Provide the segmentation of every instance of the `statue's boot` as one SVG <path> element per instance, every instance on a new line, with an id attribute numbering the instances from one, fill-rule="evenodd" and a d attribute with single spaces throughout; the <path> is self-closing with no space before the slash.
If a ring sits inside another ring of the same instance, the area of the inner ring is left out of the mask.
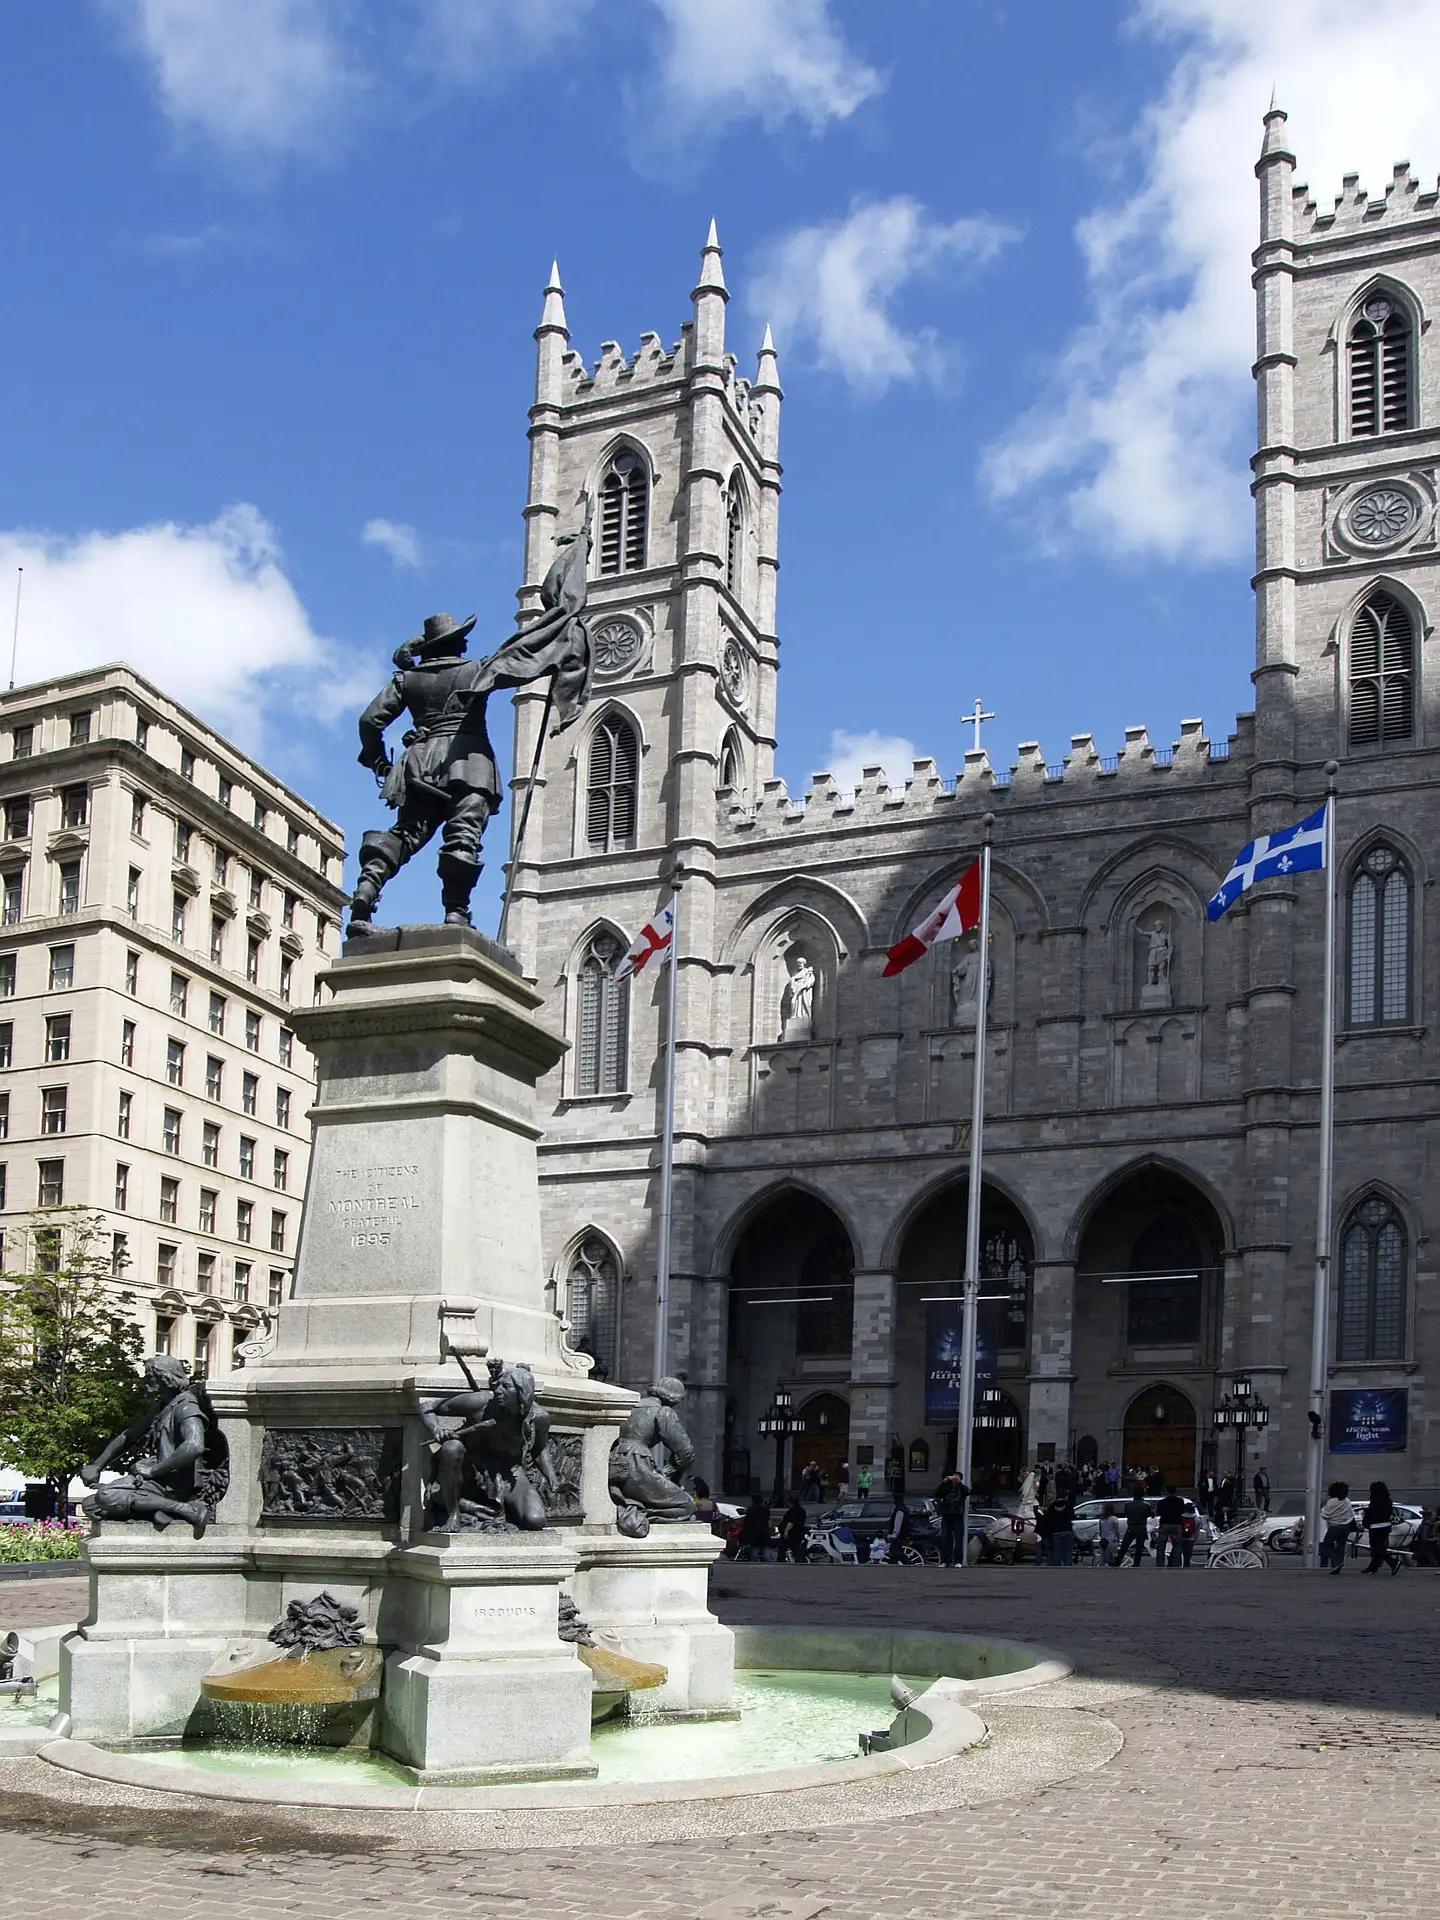
<path id="1" fill-rule="evenodd" d="M 371 922 L 375 906 L 386 882 L 399 869 L 401 849 L 398 836 L 392 832 L 382 831 L 362 834 L 360 853 L 361 870 L 350 903 L 349 936 L 364 935 L 372 931 Z"/>
<path id="2" fill-rule="evenodd" d="M 443 851 L 438 855 L 437 868 L 441 881 L 442 904 L 445 924 L 467 926 L 473 925 L 469 909 L 470 900 L 481 870 L 481 863 L 470 856 Z"/>

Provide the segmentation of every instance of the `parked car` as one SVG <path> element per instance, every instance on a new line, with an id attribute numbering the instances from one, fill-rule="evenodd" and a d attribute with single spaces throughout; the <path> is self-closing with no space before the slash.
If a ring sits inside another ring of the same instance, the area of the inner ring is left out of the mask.
<path id="1" fill-rule="evenodd" d="M 888 1496 L 872 1496 L 843 1503 L 822 1513 L 814 1524 L 821 1528 L 844 1526 L 850 1529 L 863 1559 L 867 1557 L 870 1542 L 877 1537 L 888 1535 L 894 1510 L 893 1500 Z M 940 1558 L 940 1530 L 932 1499 L 907 1499 L 906 1506 L 910 1521 L 910 1541 L 922 1559 L 932 1563 Z"/>

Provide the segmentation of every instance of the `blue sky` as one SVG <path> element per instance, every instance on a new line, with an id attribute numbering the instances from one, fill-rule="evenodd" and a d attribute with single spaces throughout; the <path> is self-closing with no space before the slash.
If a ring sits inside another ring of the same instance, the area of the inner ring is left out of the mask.
<path id="1" fill-rule="evenodd" d="M 817 767 L 912 747 L 953 772 L 966 742 L 959 717 L 978 694 L 998 716 L 987 733 L 997 763 L 1034 738 L 1057 760 L 1076 731 L 1114 752 L 1128 723 L 1164 744 L 1196 713 L 1221 737 L 1250 703 L 1250 270 L 1260 118 L 1275 84 L 1311 186 L 1329 195 L 1349 167 L 1379 192 L 1397 158 L 1436 171 L 1437 16 L 1387 0 L 1360 12 L 1331 0 L 1147 0 L 1085 7 L 972 0 L 610 0 L 73 0 L 66 7 L 9 9 L 0 96 L 6 298 L 0 302 L 0 609 L 26 565 L 19 677 L 125 656 L 253 749 L 357 836 L 379 820 L 370 778 L 351 762 L 354 710 L 428 610 L 477 611 L 485 647 L 509 631 L 518 576 L 533 330 L 550 257 L 559 256 L 575 346 L 678 334 L 711 215 L 725 247 L 732 347 L 749 363 L 766 318 L 774 320 L 783 377 L 780 768 L 797 792 Z M 426 858 L 386 911 L 428 913 L 434 881 Z"/>

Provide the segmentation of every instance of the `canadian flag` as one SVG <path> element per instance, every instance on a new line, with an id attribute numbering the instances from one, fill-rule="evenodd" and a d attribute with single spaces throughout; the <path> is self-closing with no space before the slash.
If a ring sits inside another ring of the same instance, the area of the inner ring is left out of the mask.
<path id="1" fill-rule="evenodd" d="M 888 951 L 883 977 L 896 975 L 922 957 L 935 941 L 958 938 L 978 926 L 981 916 L 981 863 L 978 858 L 963 873 L 958 883 L 931 913 L 906 936 Z"/>
<path id="2" fill-rule="evenodd" d="M 673 938 L 674 922 L 673 902 L 663 908 L 641 931 L 625 954 L 617 961 L 612 976 L 618 981 L 644 969 L 651 959 L 665 952 L 669 947 Z"/>

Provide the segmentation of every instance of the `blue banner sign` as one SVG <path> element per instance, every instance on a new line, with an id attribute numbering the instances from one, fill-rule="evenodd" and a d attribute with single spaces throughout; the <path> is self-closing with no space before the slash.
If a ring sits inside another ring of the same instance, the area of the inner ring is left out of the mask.
<path id="1" fill-rule="evenodd" d="M 1328 1447 L 1332 1453 L 1368 1454 L 1405 1451 L 1407 1446 L 1408 1412 L 1408 1388 L 1370 1390 L 1336 1390 L 1331 1392 Z"/>
<path id="2" fill-rule="evenodd" d="M 925 1398 L 925 1424 L 931 1426 L 953 1425 L 958 1417 L 963 1330 L 963 1302 L 959 1299 L 927 1303 Z M 995 1381 L 997 1374 L 997 1350 L 1003 1301 L 981 1300 L 978 1307 L 976 1370 L 977 1390 Z"/>

